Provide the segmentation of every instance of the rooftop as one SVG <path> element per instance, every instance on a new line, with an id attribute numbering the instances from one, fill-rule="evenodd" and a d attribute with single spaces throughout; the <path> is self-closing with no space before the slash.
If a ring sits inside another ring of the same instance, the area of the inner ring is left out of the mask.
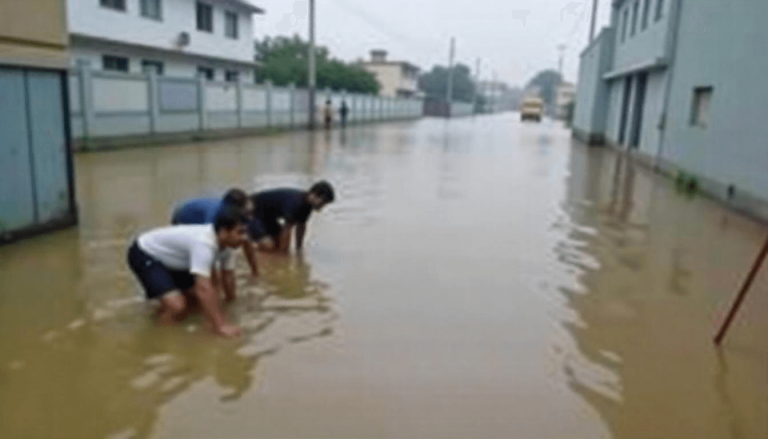
<path id="1" fill-rule="evenodd" d="M 228 4 L 237 6 L 241 8 L 245 9 L 254 14 L 263 14 L 267 11 L 261 8 L 256 6 L 247 0 L 213 0 L 214 2 L 222 4 Z"/>

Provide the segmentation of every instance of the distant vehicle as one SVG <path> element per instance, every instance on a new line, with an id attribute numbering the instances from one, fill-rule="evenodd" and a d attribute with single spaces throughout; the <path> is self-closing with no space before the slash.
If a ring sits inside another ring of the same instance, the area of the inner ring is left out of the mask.
<path id="1" fill-rule="evenodd" d="M 542 99 L 538 97 L 528 97 L 523 99 L 520 112 L 521 112 L 521 121 L 530 120 L 535 120 L 536 122 L 540 122 L 543 116 L 544 112 L 544 103 Z"/>

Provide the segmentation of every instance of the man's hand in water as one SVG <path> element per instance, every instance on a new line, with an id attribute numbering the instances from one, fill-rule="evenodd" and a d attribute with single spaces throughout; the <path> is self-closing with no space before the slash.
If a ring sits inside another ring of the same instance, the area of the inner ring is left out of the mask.
<path id="1" fill-rule="evenodd" d="M 235 337 L 241 335 L 242 330 L 239 326 L 235 325 L 228 324 L 224 324 L 217 329 L 217 334 L 227 338 Z"/>

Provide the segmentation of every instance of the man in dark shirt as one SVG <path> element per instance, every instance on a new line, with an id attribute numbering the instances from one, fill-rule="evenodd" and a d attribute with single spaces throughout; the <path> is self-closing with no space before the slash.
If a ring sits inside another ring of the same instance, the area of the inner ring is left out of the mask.
<path id="1" fill-rule="evenodd" d="M 326 205 L 333 202 L 335 198 L 333 187 L 327 181 L 322 181 L 313 185 L 308 191 L 286 188 L 274 189 L 260 192 L 251 195 L 254 205 L 254 218 L 250 223 L 248 229 L 251 240 L 258 244 L 259 249 L 263 251 L 275 251 L 285 253 L 289 252 L 292 230 L 296 228 L 296 248 L 299 252 L 303 247 L 303 243 L 306 231 L 306 224 L 313 210 L 320 211 Z"/>

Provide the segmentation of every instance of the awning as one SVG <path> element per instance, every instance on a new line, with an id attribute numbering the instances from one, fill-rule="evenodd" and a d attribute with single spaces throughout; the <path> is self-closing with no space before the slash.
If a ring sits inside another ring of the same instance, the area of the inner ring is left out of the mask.
<path id="1" fill-rule="evenodd" d="M 649 61 L 633 65 L 632 66 L 614 70 L 603 74 L 602 79 L 606 80 L 610 80 L 643 71 L 658 70 L 667 68 L 669 63 L 666 59 L 659 57 L 661 58 L 656 58 Z"/>

